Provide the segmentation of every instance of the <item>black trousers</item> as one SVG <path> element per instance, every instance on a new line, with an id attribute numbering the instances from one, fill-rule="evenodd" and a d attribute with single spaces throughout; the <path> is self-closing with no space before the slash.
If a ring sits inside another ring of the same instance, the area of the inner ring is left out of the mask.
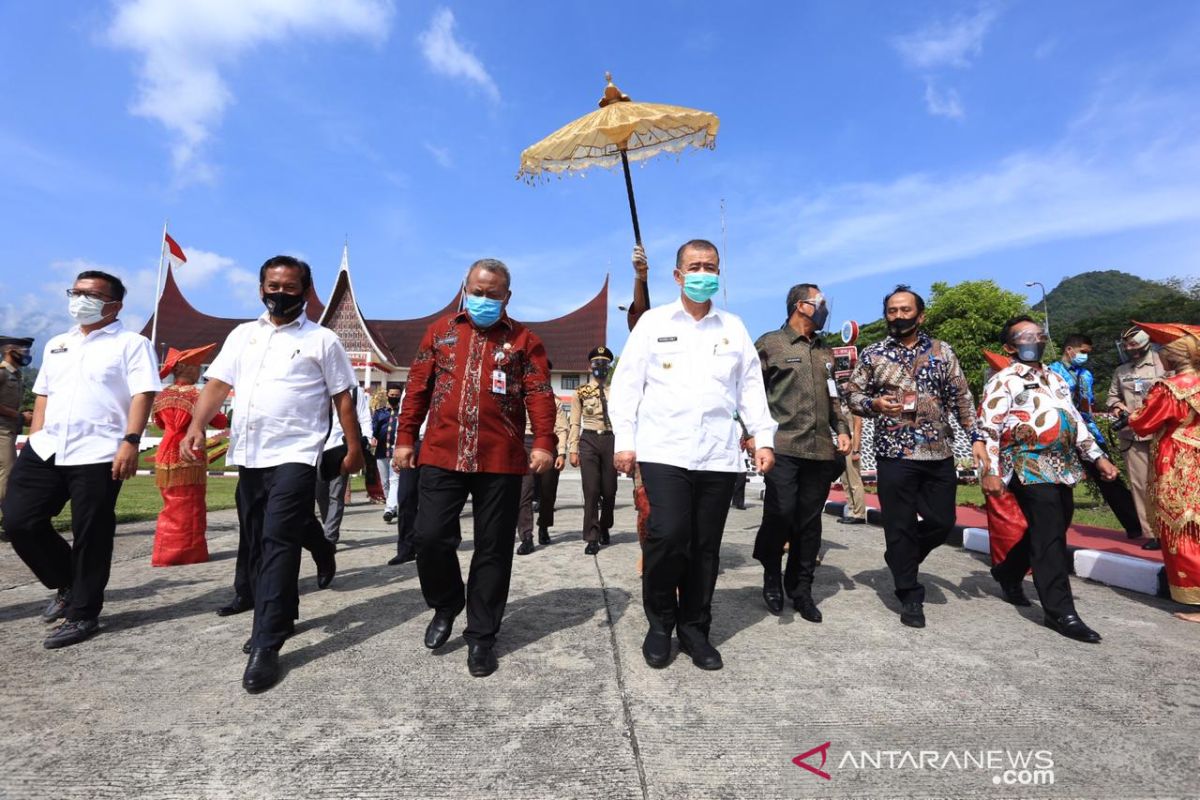
<path id="1" fill-rule="evenodd" d="M 1132 493 L 1121 477 L 1113 481 L 1106 481 L 1101 479 L 1097 466 L 1092 462 L 1084 461 L 1083 466 L 1089 478 L 1097 484 L 1105 502 L 1110 508 L 1127 534 L 1133 535 L 1140 533 L 1151 536 L 1152 531 L 1143 531 Z"/>
<path id="2" fill-rule="evenodd" d="M 467 619 L 464 637 L 471 644 L 492 646 L 500 627 L 507 600 L 511 576 L 516 523 L 521 487 L 521 474 L 464 473 L 426 465 L 420 468 L 420 494 L 417 523 L 417 563 L 419 580 L 427 605 L 439 612 L 456 615 L 466 607 Z M 462 539 L 459 516 L 468 496 L 472 499 L 474 531 L 473 550 L 467 583 L 464 587 L 456 550 Z"/>
<path id="3" fill-rule="evenodd" d="M 72 621 L 98 618 L 103 605 L 104 593 L 109 579 L 115 532 L 115 506 L 122 482 L 112 479 L 112 462 L 73 466 L 56 466 L 54 456 L 45 461 L 27 444 L 22 450 L 12 470 L 2 510 L 5 529 L 17 554 L 45 587 L 56 590 L 70 590 L 70 600 L 65 610 L 65 618 Z M 52 519 L 62 511 L 69 499 L 71 506 L 73 543 L 69 544 L 53 527 Z"/>
<path id="4" fill-rule="evenodd" d="M 256 648 L 279 647 L 285 639 L 288 627 L 298 616 L 299 606 L 298 579 L 302 545 L 310 549 L 335 547 L 324 538 L 322 527 L 314 515 L 316 467 L 297 463 L 288 463 L 268 468 L 240 467 L 236 498 L 240 528 L 237 581 L 246 583 L 237 594 L 254 602 L 254 622 L 251 646 Z M 248 587 L 249 594 L 241 593 Z"/>
<path id="5" fill-rule="evenodd" d="M 602 532 L 612 528 L 618 477 L 614 463 L 614 435 L 584 429 L 580 434 L 578 450 L 584 499 L 583 535 L 586 542 L 598 541 Z"/>
<path id="6" fill-rule="evenodd" d="M 643 605 L 652 631 L 669 634 L 676 628 L 680 639 L 692 643 L 707 641 L 712 619 L 712 600 L 719 568 L 720 547 L 736 475 L 732 472 L 695 471 L 659 463 L 640 462 L 639 466 L 650 505 L 647 537 L 643 544 Z"/>
<path id="7" fill-rule="evenodd" d="M 745 492 L 748 481 L 748 476 L 746 472 L 741 472 L 736 475 L 733 495 L 731 501 L 732 507 L 743 509 L 746 507 Z"/>
<path id="8" fill-rule="evenodd" d="M 1057 617 L 1076 613 L 1069 583 L 1070 560 L 1067 548 L 1066 533 L 1074 516 L 1073 487 L 1060 484 L 1022 484 L 1015 476 L 1008 484 L 1026 519 L 1027 527 L 1020 541 L 1011 548 L 1004 561 L 992 568 L 992 575 L 1004 585 L 1022 581 L 1027 571 L 1032 567 L 1034 584 L 1045 614 Z"/>
<path id="9" fill-rule="evenodd" d="M 821 543 L 823 510 L 829 491 L 832 462 L 814 460 L 776 454 L 774 468 L 765 475 L 765 498 L 762 521 L 756 537 L 753 556 L 762 563 L 765 571 L 774 575 L 779 575 L 784 544 L 788 543 L 788 557 L 783 576 L 783 586 L 788 595 L 794 597 L 810 593 Z"/>
<path id="10" fill-rule="evenodd" d="M 896 596 L 903 602 L 923 602 L 925 593 L 917 578 L 919 566 L 930 552 L 944 543 L 955 524 L 957 478 L 952 459 L 924 461 L 920 460 L 879 458 L 877 462 L 878 493 L 881 507 L 886 547 L 885 559 L 893 576 Z"/>
<path id="11" fill-rule="evenodd" d="M 556 502 L 560 474 L 558 470 L 552 468 L 541 474 L 528 473 L 522 477 L 520 501 L 517 524 L 518 535 L 523 541 L 532 540 L 534 519 L 533 508 L 534 500 L 540 498 L 537 516 L 537 526 L 549 528 L 554 526 L 554 507 Z"/>
<path id="12" fill-rule="evenodd" d="M 239 485 L 235 495 L 235 501 L 239 522 L 239 533 L 238 548 L 235 563 L 234 589 L 235 595 L 253 603 L 255 596 L 254 564 L 258 556 L 258 551 L 254 549 L 243 511 L 241 487 L 241 469 L 239 466 Z M 300 546 L 316 559 L 317 555 L 336 549 L 336 544 L 327 540 L 321 522 L 313 515 L 310 523 L 307 518 L 301 523 L 300 538 Z M 298 606 L 293 619 L 298 618 Z"/>
<path id="13" fill-rule="evenodd" d="M 419 488 L 418 484 L 420 467 L 408 469 L 403 469 L 393 474 L 392 479 L 397 482 L 396 498 L 397 555 L 406 556 L 416 551 L 415 526 L 418 509 Z M 419 439 L 414 446 L 414 463 L 418 462 L 420 455 L 421 443 Z"/>

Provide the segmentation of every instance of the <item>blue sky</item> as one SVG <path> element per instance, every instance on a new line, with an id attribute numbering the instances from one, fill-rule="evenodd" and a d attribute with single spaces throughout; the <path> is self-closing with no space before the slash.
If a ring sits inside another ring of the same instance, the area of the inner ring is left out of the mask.
<path id="1" fill-rule="evenodd" d="M 0 259 L 0 333 L 48 335 L 67 326 L 63 291 L 77 270 L 94 266 L 119 273 L 132 285 L 125 318 L 140 327 L 150 312 L 163 218 L 191 259 L 178 276 L 193 304 L 212 314 L 247 317 L 261 310 L 255 290 L 257 264 L 281 251 L 312 262 L 322 296 L 330 290 L 346 236 L 361 307 L 368 318 L 423 316 L 449 301 L 468 262 L 485 255 L 504 259 L 514 270 L 513 316 L 533 320 L 560 315 L 592 297 L 611 270 L 610 347 L 624 342 L 624 321 L 616 306 L 630 299 L 632 235 L 620 172 L 602 171 L 531 187 L 515 179 L 521 149 L 596 106 L 606 69 L 633 99 L 699 107 L 722 117 L 717 149 L 635 165 L 634 178 L 656 303 L 676 295 L 669 273 L 676 245 L 694 236 L 727 242 L 723 267 L 729 302 L 755 335 L 782 322 L 784 294 L 793 282 L 818 282 L 833 302 L 833 320 L 877 318 L 883 292 L 899 281 L 925 291 L 932 282 L 991 277 L 1014 291 L 1093 269 L 1121 269 L 1150 278 L 1200 275 L 1200 7 L 1192 2 L 772 3 L 712 4 L 436 3 L 377 0 L 118 0 L 100 3 L 8 3 L 0 7 Z"/>

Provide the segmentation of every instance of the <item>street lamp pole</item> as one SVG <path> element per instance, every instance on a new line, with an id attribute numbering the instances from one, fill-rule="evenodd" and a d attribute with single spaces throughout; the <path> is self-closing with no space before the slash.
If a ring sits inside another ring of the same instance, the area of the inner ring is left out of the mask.
<path id="1" fill-rule="evenodd" d="M 1028 287 L 1037 286 L 1041 289 L 1042 295 L 1043 308 L 1045 317 L 1045 330 L 1047 337 L 1050 337 L 1050 328 L 1048 306 L 1046 299 L 1046 291 L 1044 286 L 1041 282 L 1035 281 L 1028 281 L 1024 284 Z"/>

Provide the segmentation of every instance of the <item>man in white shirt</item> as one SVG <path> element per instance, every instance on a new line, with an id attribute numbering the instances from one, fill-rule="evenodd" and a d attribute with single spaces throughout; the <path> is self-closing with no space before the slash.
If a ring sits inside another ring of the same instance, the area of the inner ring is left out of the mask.
<path id="1" fill-rule="evenodd" d="M 278 650 L 292 630 L 299 604 L 297 583 L 302 538 L 319 527 L 314 514 L 317 469 L 329 428 L 329 408 L 332 399 L 348 448 L 341 471 L 349 474 L 363 468 L 359 421 L 350 391 L 356 380 L 347 354 L 333 331 L 310 321 L 303 313 L 305 295 L 312 284 L 309 265 L 290 256 L 275 256 L 260 267 L 260 294 L 268 313 L 233 329 L 206 374 L 207 382 L 196 405 L 193 422 L 180 446 L 181 457 L 188 462 L 203 457 L 205 441 L 204 421 L 209 420 L 231 392 L 235 390 L 227 463 L 238 467 L 237 505 L 242 536 L 247 538 L 254 605 L 254 622 L 243 686 L 250 693 L 265 691 L 278 682 Z"/>
<path id="2" fill-rule="evenodd" d="M 678 248 L 674 278 L 681 288 L 679 301 L 645 311 L 629 336 L 613 380 L 609 410 L 614 432 L 617 470 L 630 475 L 639 466 L 650 504 L 649 532 L 644 544 L 643 603 L 650 624 L 642 652 L 648 665 L 659 669 L 670 663 L 672 630 L 677 630 L 681 648 L 701 669 L 721 669 L 721 654 L 708 642 L 712 599 L 719 566 L 719 549 L 737 474 L 741 470 L 740 429 L 733 415 L 737 412 L 754 442 L 757 471 L 767 473 L 774 465 L 773 440 L 777 425 L 769 413 L 759 358 L 752 339 L 739 317 L 716 308 L 710 300 L 719 288 L 719 254 L 711 242 L 695 239 Z"/>
<path id="3" fill-rule="evenodd" d="M 126 291 L 119 278 L 99 271 L 84 271 L 69 291 L 69 312 L 78 326 L 49 340 L 34 387 L 35 403 L 30 436 L 13 470 L 3 508 L 4 526 L 18 555 L 45 586 L 58 592 L 42 617 L 47 623 L 66 618 L 43 642 L 48 650 L 75 644 L 95 634 L 109 576 L 115 532 L 115 505 L 122 481 L 135 475 L 139 444 L 155 395 L 161 387 L 154 351 L 147 339 L 128 329 L 117 319 Z M 71 501 L 73 544 L 69 544 L 53 529 L 52 520 Z"/>

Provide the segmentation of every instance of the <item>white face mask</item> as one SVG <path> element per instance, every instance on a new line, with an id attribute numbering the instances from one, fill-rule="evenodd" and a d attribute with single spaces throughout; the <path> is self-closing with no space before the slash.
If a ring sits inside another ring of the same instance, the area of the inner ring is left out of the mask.
<path id="1" fill-rule="evenodd" d="M 70 298 L 68 311 L 71 317 L 80 325 L 89 325 L 97 323 L 103 319 L 106 302 L 100 299 L 79 295 Z"/>

